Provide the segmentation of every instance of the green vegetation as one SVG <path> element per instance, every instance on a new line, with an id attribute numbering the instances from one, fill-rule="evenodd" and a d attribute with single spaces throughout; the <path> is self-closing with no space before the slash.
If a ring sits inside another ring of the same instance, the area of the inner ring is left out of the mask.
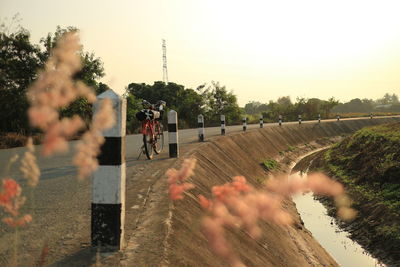
<path id="1" fill-rule="evenodd" d="M 202 113 L 205 118 L 205 126 L 216 126 L 220 125 L 220 115 L 224 113 L 227 124 L 239 124 L 241 121 L 241 111 L 237 103 L 237 99 L 235 95 L 217 82 L 213 82 L 209 85 L 203 84 L 194 90 L 172 82 L 166 84 L 162 82 L 154 82 L 153 85 L 133 83 L 129 84 L 126 93 L 130 100 L 134 103 L 132 109 L 127 108 L 129 113 L 135 113 L 142 108 L 140 104 L 143 98 L 153 103 L 161 99 L 167 102 L 167 112 L 169 108 L 177 111 L 179 121 L 178 125 L 180 128 L 197 127 L 197 116 Z M 128 117 L 128 122 L 127 126 L 133 131 L 141 124 L 133 117 Z"/>
<path id="2" fill-rule="evenodd" d="M 355 236 L 359 236 L 361 240 L 366 239 L 365 244 L 373 249 L 392 247 L 400 247 L 400 227 L 399 227 L 400 215 L 400 123 L 394 123 L 364 128 L 334 145 L 324 153 L 323 157 L 316 167 L 323 167 L 329 174 L 337 179 L 345 185 L 347 190 L 354 200 L 354 204 L 360 215 L 349 229 L 356 229 Z M 393 254 L 388 250 L 389 257 Z"/>
<path id="3" fill-rule="evenodd" d="M 279 164 L 276 160 L 272 159 L 267 159 L 263 161 L 262 164 L 265 169 L 265 170 L 270 171 L 271 171 L 275 170 L 279 168 Z"/>
<path id="4" fill-rule="evenodd" d="M 58 26 L 54 34 L 49 33 L 48 35 L 40 40 L 40 44 L 32 44 L 30 40 L 30 32 L 20 26 L 13 30 L 8 25 L 0 24 L 0 105 L 2 108 L 0 115 L 0 132 L 4 133 L 11 132 L 25 134 L 31 134 L 36 131 L 29 126 L 26 112 L 28 108 L 28 103 L 26 95 L 27 88 L 37 77 L 38 72 L 44 65 L 57 41 L 64 33 L 77 31 L 79 30 L 71 26 L 63 29 Z M 104 76 L 103 62 L 92 53 L 86 52 L 82 49 L 80 52 L 83 66 L 81 71 L 75 74 L 75 78 L 81 80 L 91 86 L 99 93 L 106 89 L 107 86 L 97 81 Z M 91 119 L 92 113 L 91 105 L 85 99 L 80 98 L 61 111 L 61 116 L 71 116 L 74 114 L 78 114 L 87 122 Z"/>
<path id="5" fill-rule="evenodd" d="M 246 104 L 243 111 L 247 114 L 254 115 L 258 119 L 260 114 L 262 114 L 266 121 L 271 121 L 275 122 L 278 120 L 278 116 L 282 115 L 284 121 L 294 121 L 298 119 L 298 114 L 302 115 L 303 120 L 317 119 L 318 114 L 321 114 L 322 118 L 327 118 L 331 116 L 331 109 L 339 103 L 338 101 L 333 98 L 331 98 L 327 101 L 316 98 L 304 99 L 306 98 L 297 98 L 294 104 L 289 96 L 285 96 L 277 99 L 276 103 L 272 100 L 268 103 L 261 103 L 257 101 L 253 101 Z"/>
<path id="6" fill-rule="evenodd" d="M 269 103 L 263 103 L 256 101 L 252 101 L 246 104 L 243 110 L 249 118 L 249 123 L 257 123 L 260 115 L 262 114 L 265 120 L 271 122 L 276 122 L 279 115 L 282 115 L 284 121 L 294 121 L 298 119 L 298 115 L 302 115 L 302 120 L 316 120 L 319 113 L 322 119 L 334 118 L 338 112 L 342 118 L 369 116 L 371 112 L 375 116 L 390 115 L 400 113 L 400 104 L 398 96 L 395 94 L 390 94 L 386 93 L 383 97 L 376 100 L 368 99 L 361 99 L 357 98 L 345 103 L 340 103 L 332 97 L 326 101 L 315 98 L 297 98 L 294 104 L 289 96 L 281 97 L 274 101 L 269 101 Z"/>

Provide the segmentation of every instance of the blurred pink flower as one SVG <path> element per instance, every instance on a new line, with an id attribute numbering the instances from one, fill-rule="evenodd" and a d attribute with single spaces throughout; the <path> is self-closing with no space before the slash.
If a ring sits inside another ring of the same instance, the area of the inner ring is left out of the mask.
<path id="1" fill-rule="evenodd" d="M 192 174 L 193 176 L 193 170 L 196 164 L 196 159 L 185 159 L 180 170 L 172 169 L 168 169 L 166 173 L 167 177 L 168 177 L 169 189 L 170 198 L 173 200 L 183 199 L 183 193 L 195 187 L 193 184 L 185 182 Z"/>
<path id="2" fill-rule="evenodd" d="M 45 65 L 45 69 L 39 73 L 39 77 L 30 87 L 27 94 L 31 105 L 28 111 L 28 115 L 32 126 L 37 127 L 44 132 L 43 149 L 42 154 L 49 156 L 57 152 L 64 152 L 68 150 L 67 140 L 85 126 L 81 118 L 77 116 L 70 118 L 59 119 L 59 109 L 67 106 L 79 97 L 86 97 L 90 103 L 96 100 L 93 90 L 88 87 L 81 82 L 76 82 L 73 78 L 74 74 L 81 69 L 81 63 L 79 53 L 81 48 L 77 32 L 70 32 L 63 35 L 58 42 L 56 48 L 52 50 L 51 54 Z"/>
<path id="3" fill-rule="evenodd" d="M 99 110 L 95 116 L 94 116 L 92 124 L 89 130 L 82 136 L 81 141 L 76 147 L 76 154 L 74 157 L 73 162 L 78 168 L 78 178 L 82 179 L 83 178 L 88 176 L 94 171 L 98 168 L 97 156 L 100 152 L 100 147 L 104 142 L 104 138 L 101 132 L 106 129 L 111 127 L 115 122 L 115 113 L 112 107 L 112 103 L 110 99 L 104 99 L 101 104 Z"/>
<path id="4" fill-rule="evenodd" d="M 57 153 L 68 151 L 68 139 L 75 135 L 78 131 L 84 128 L 85 124 L 79 116 L 74 116 L 70 118 L 59 119 L 59 109 L 66 107 L 79 97 L 83 97 L 87 99 L 90 104 L 97 100 L 93 90 L 82 82 L 74 80 L 74 75 L 82 68 L 79 52 L 81 48 L 77 32 L 70 32 L 63 35 L 58 42 L 56 47 L 52 50 L 49 58 L 45 65 L 45 69 L 40 73 L 38 78 L 33 85 L 29 88 L 27 93 L 31 106 L 28 111 L 28 115 L 32 126 L 37 127 L 44 132 L 44 136 L 42 154 L 48 156 Z M 78 178 L 86 177 L 98 168 L 97 156 L 100 151 L 100 146 L 104 143 L 104 138 L 101 133 L 105 129 L 111 127 L 115 122 L 115 117 L 110 100 L 104 100 L 98 113 L 94 117 L 91 125 L 89 129 L 82 137 L 82 141 L 77 147 L 77 152 L 73 160 L 74 164 L 78 167 Z M 28 165 L 24 167 L 26 169 Z"/>
<path id="5" fill-rule="evenodd" d="M 18 227 L 23 226 L 32 221 L 32 219 L 31 215 L 27 214 L 29 215 L 25 215 L 22 217 L 17 219 L 12 217 L 6 217 L 2 219 L 2 221 L 11 227 Z"/>
<path id="6" fill-rule="evenodd" d="M 283 205 L 284 199 L 298 193 L 308 192 L 312 189 L 315 193 L 334 196 L 337 203 L 341 203 L 347 206 L 339 208 L 339 214 L 343 217 L 350 217 L 354 215 L 353 209 L 348 208 L 348 202 L 343 196 L 344 191 L 342 185 L 328 178 L 327 176 L 320 173 L 309 174 L 309 179 L 303 179 L 299 177 L 295 177 L 292 179 L 287 179 L 287 175 L 276 178 L 270 178 L 266 184 L 265 189 L 257 190 L 246 182 L 246 179 L 242 176 L 238 176 L 234 177 L 232 182 L 219 186 L 215 186 L 211 189 L 212 193 L 212 199 L 208 199 L 201 195 L 198 196 L 200 205 L 207 213 L 202 222 L 202 226 L 203 232 L 208 241 L 211 248 L 216 254 L 229 262 L 231 266 L 244 266 L 232 250 L 225 238 L 225 227 L 243 228 L 252 238 L 258 238 L 261 234 L 261 230 L 257 223 L 261 220 L 281 225 L 287 225 L 294 222 L 289 213 L 284 210 Z"/>
<path id="7" fill-rule="evenodd" d="M 29 215 L 24 215 L 23 217 L 19 217 L 19 211 L 20 207 L 24 204 L 25 198 L 20 196 L 22 191 L 20 186 L 15 180 L 10 178 L 2 179 L 2 189 L 0 193 L 0 206 L 3 207 L 4 211 L 10 214 L 13 217 L 6 217 L 2 219 L 2 221 L 12 227 L 17 227 L 22 226 L 31 221 L 33 218 Z"/>
<path id="8" fill-rule="evenodd" d="M 27 150 L 24 154 L 24 156 L 21 162 L 21 166 L 20 169 L 24 176 L 28 181 L 28 185 L 32 187 L 34 187 L 38 184 L 40 175 L 40 170 L 37 164 L 35 155 L 34 154 L 35 148 L 33 144 L 32 138 L 28 138 L 28 141 L 26 146 Z"/>

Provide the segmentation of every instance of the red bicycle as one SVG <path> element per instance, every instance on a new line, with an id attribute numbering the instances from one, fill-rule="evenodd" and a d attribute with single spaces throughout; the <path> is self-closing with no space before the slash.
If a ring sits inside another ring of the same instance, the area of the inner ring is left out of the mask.
<path id="1" fill-rule="evenodd" d="M 163 126 L 161 122 L 163 117 L 164 109 L 166 102 L 161 100 L 156 103 L 157 104 L 152 104 L 145 100 L 143 100 L 142 103 L 144 109 L 137 113 L 136 116 L 138 119 L 142 121 L 141 132 L 143 135 L 143 145 L 141 149 L 141 154 L 143 151 L 148 159 L 153 159 L 153 152 L 159 154 L 163 150 L 164 144 Z"/>

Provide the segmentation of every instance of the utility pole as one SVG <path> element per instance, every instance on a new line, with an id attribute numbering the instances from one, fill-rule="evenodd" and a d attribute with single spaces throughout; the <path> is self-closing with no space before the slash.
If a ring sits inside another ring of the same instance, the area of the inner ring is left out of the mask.
<path id="1" fill-rule="evenodd" d="M 167 84 L 168 84 L 168 74 L 167 65 L 166 48 L 166 43 L 165 39 L 162 39 L 162 43 L 163 57 L 163 82 Z"/>

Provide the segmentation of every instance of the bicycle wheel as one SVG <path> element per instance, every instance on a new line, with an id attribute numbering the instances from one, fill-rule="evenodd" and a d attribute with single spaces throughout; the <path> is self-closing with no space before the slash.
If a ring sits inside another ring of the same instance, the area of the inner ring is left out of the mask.
<path id="1" fill-rule="evenodd" d="M 143 135 L 143 140 L 145 153 L 148 159 L 152 159 L 153 157 L 153 147 L 152 149 L 153 143 L 153 139 L 150 127 L 147 125 L 145 129 L 145 131 Z"/>
<path id="2" fill-rule="evenodd" d="M 163 126 L 159 121 L 157 124 L 156 122 L 155 129 L 156 139 L 154 145 L 154 151 L 157 155 L 158 154 L 163 150 L 164 144 Z"/>

